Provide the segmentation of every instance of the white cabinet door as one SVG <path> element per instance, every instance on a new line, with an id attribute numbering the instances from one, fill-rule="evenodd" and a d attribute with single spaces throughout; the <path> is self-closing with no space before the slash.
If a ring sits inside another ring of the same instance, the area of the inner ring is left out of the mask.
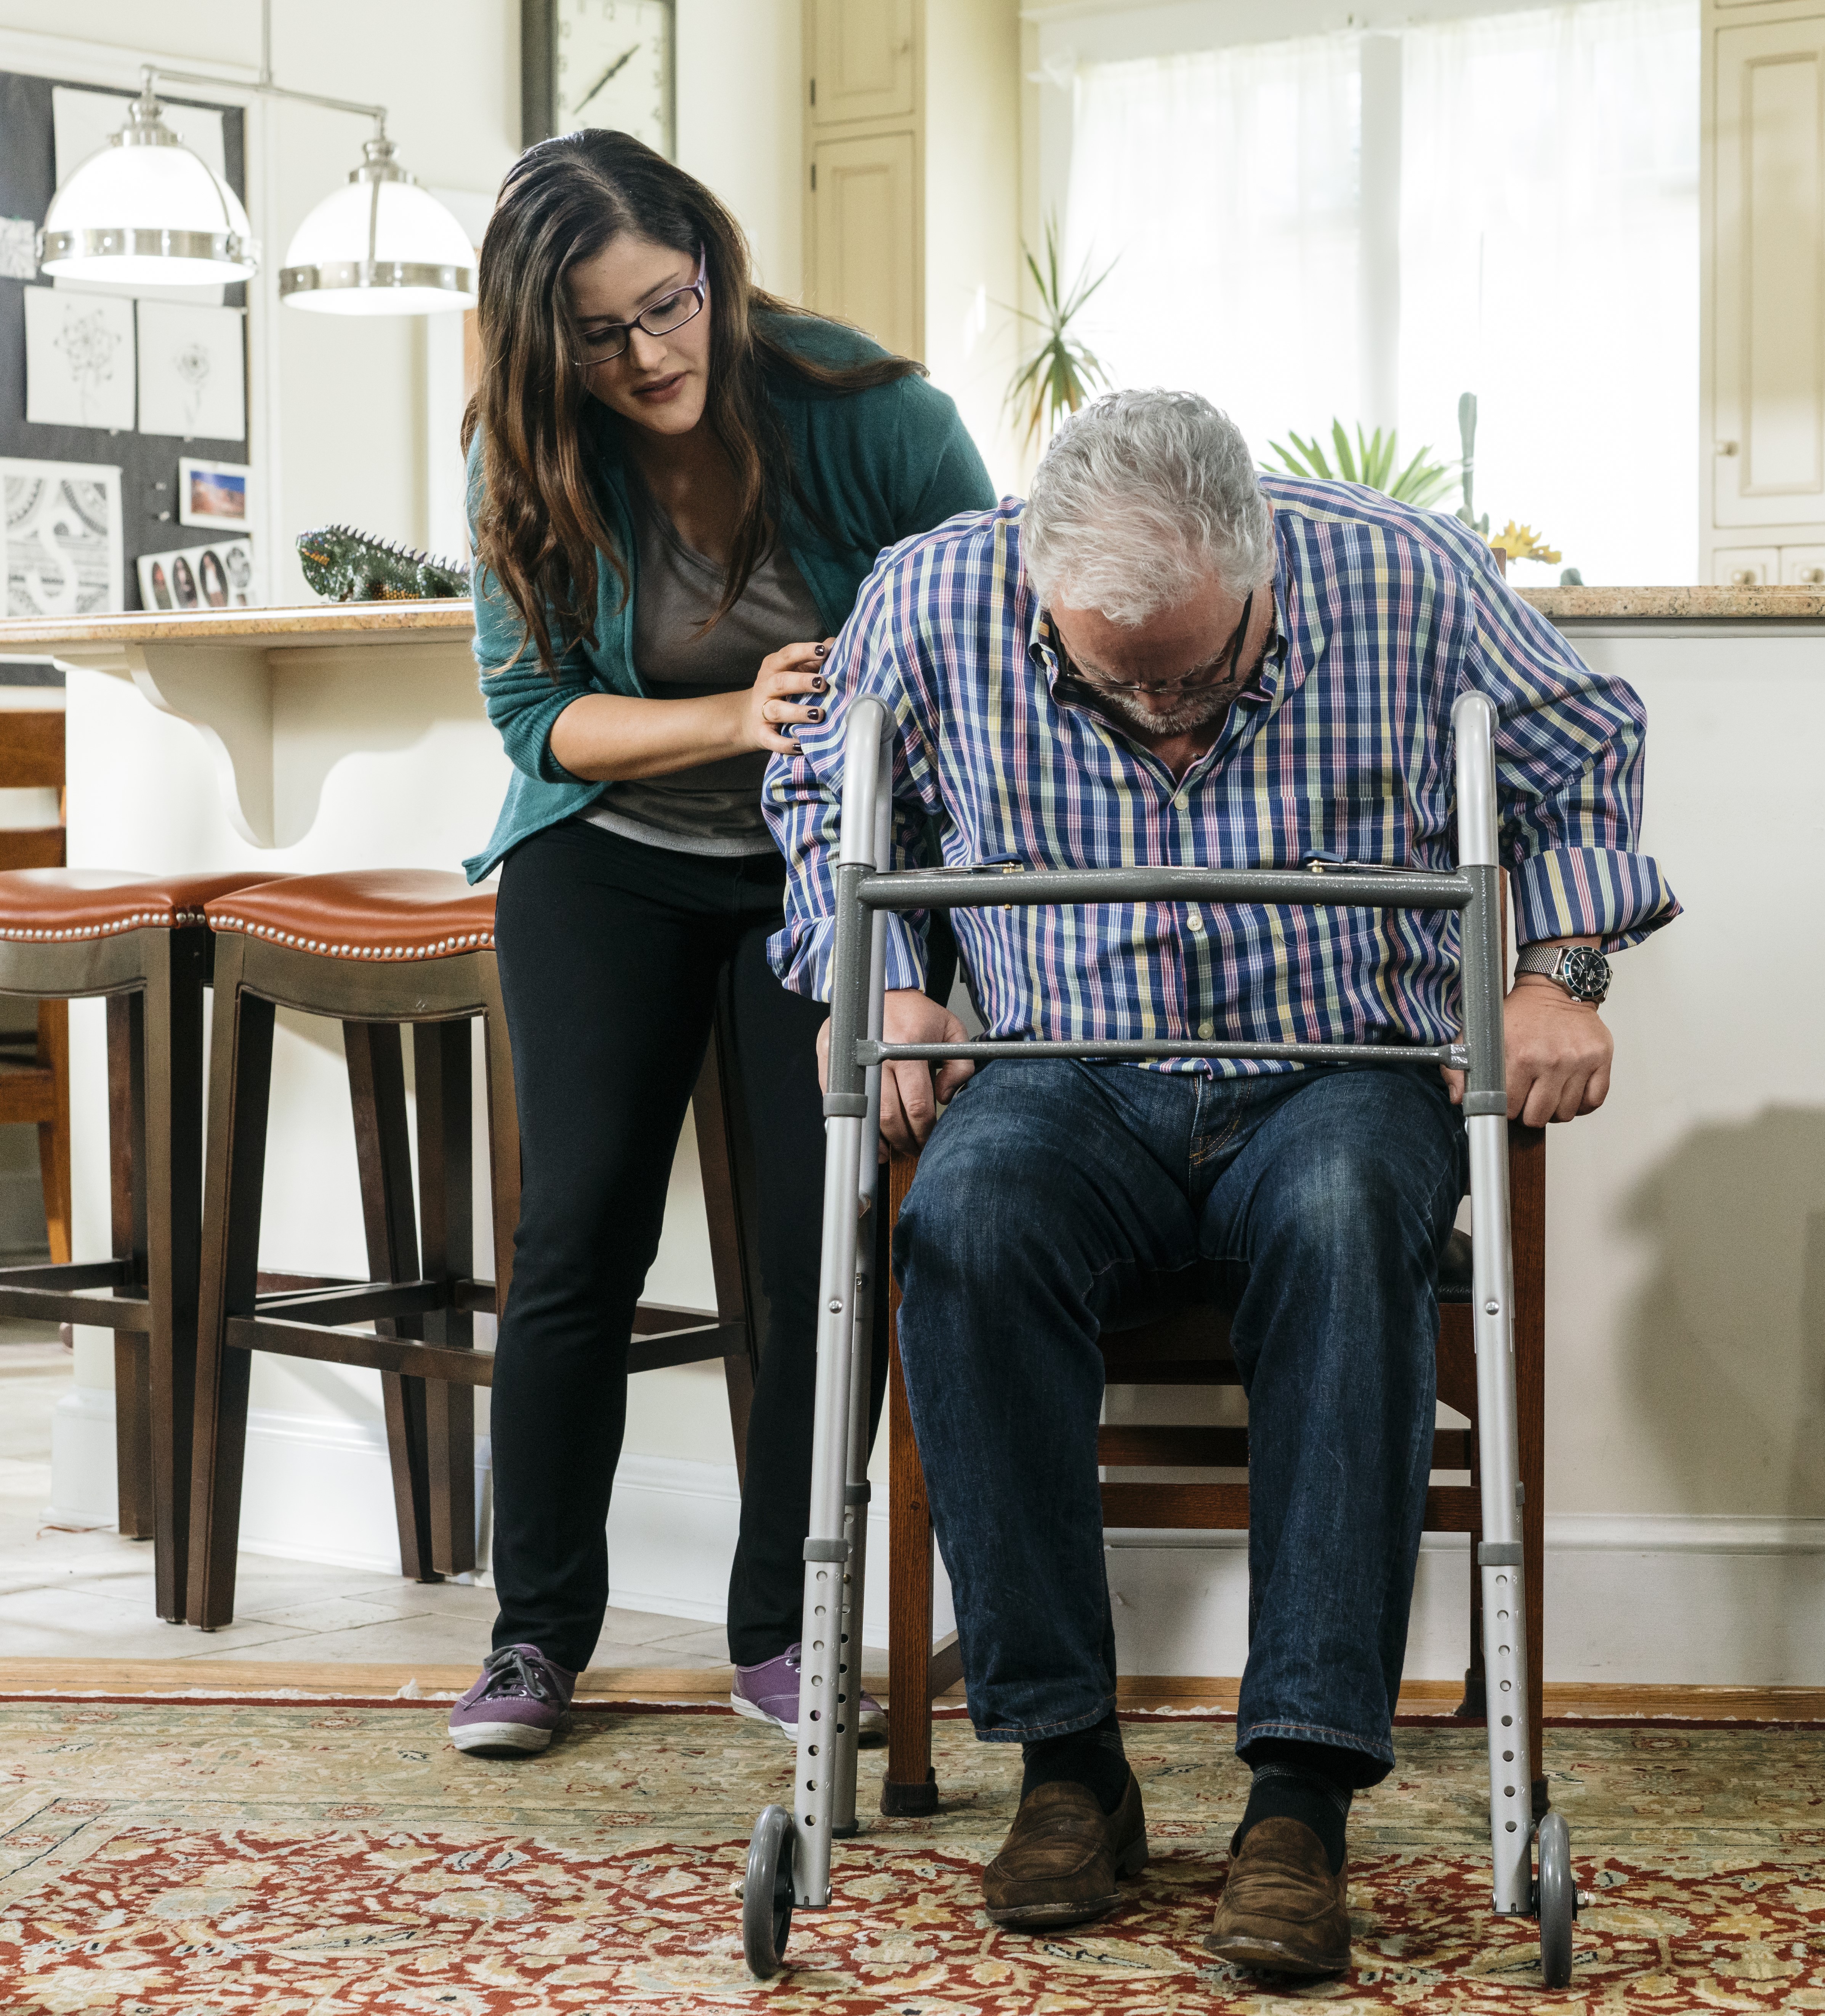
<path id="1" fill-rule="evenodd" d="M 813 124 L 822 125 L 857 120 L 909 117 L 914 110 L 915 88 L 913 0 L 809 0 L 808 49 L 811 62 L 809 111 Z"/>
<path id="2" fill-rule="evenodd" d="M 1778 549 L 1717 549 L 1713 554 L 1714 582 L 1719 586 L 1749 587 L 1766 586 L 1780 579 L 1780 554 Z"/>
<path id="3" fill-rule="evenodd" d="M 1770 24 L 1725 27 L 1716 31 L 1715 387 L 1715 524 L 1720 527 L 1809 524 L 1825 519 L 1825 16 Z"/>
<path id="4" fill-rule="evenodd" d="M 1780 582 L 1786 585 L 1816 587 L 1825 586 L 1825 545 L 1787 546 L 1780 549 Z"/>
<path id="5" fill-rule="evenodd" d="M 889 350 L 917 358 L 923 351 L 915 180 L 915 141 L 912 132 L 895 132 L 819 143 L 813 150 L 812 304 L 819 311 L 855 322 Z"/>

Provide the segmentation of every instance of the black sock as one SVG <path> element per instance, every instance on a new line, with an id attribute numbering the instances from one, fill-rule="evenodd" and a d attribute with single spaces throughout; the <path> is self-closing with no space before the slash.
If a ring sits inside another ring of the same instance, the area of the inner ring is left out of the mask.
<path id="1" fill-rule="evenodd" d="M 1316 1746 L 1301 1745 L 1298 1748 L 1308 1755 L 1298 1759 L 1264 1762 L 1255 1766 L 1248 1803 L 1231 1847 L 1233 1854 L 1256 1823 L 1271 1817 L 1289 1817 L 1310 1827 L 1323 1844 L 1332 1874 L 1338 1873 L 1344 1860 L 1346 1825 L 1352 1796 L 1352 1789 L 1308 1761 L 1308 1754 Z"/>
<path id="2" fill-rule="evenodd" d="M 1114 1813 L 1125 1794 L 1129 1774 L 1116 1714 L 1112 1709 L 1098 1725 L 1070 1734 L 1023 1744 L 1022 1801 L 1038 1786 L 1054 1780 L 1082 1784 L 1093 1793 L 1105 1815 Z"/>

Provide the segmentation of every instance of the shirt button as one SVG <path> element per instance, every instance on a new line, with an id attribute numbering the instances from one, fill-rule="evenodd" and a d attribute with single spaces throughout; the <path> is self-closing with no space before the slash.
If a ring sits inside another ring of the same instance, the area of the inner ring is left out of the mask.
<path id="1" fill-rule="evenodd" d="M 1194 932 L 1200 932 L 1204 927 L 1200 909 L 1197 905 L 1192 905 L 1187 909 L 1186 919 L 1188 927 Z"/>
<path id="2" fill-rule="evenodd" d="M 1214 1022 L 1208 1020 L 1199 1024 L 1198 1032 L 1200 1038 L 1204 1040 L 1211 1040 L 1214 1039 Z"/>

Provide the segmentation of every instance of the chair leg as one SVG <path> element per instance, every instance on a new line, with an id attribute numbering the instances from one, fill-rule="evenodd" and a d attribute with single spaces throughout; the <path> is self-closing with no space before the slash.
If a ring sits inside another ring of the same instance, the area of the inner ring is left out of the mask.
<path id="1" fill-rule="evenodd" d="M 49 1247 L 53 1264 L 69 1264 L 71 1258 L 71 1157 L 69 1081 L 69 1031 L 67 1002 L 59 999 L 40 1001 L 38 1010 L 38 1057 L 40 1066 L 48 1067 L 52 1074 L 53 1119 L 38 1125 L 39 1151 Z"/>
<path id="2" fill-rule="evenodd" d="M 1531 1776 L 1535 1817 L 1548 1809 L 1548 1788 L 1543 1762 L 1543 1600 L 1545 1277 L 1546 1254 L 1545 1189 L 1546 1132 L 1510 1124 L 1510 1153 L 1517 1422 L 1522 1498 L 1522 1536 L 1527 1605 Z"/>
<path id="3" fill-rule="evenodd" d="M 143 997 L 138 992 L 108 996 L 106 1005 L 108 1070 L 111 1250 L 113 1258 L 128 1262 L 128 1281 L 142 1287 L 146 1281 L 147 1258 L 144 1189 Z M 125 1538 L 153 1539 L 157 1531 L 153 1499 L 149 1338 L 143 1334 L 119 1332 L 114 1338 L 117 1530 Z"/>
<path id="4" fill-rule="evenodd" d="M 398 1281 L 419 1279 L 401 1036 L 395 1024 L 348 1021 L 344 1029 L 370 1279 Z M 385 1372 L 381 1376 L 402 1575 L 417 1582 L 437 1581 L 431 1544 L 426 1381 Z M 383 1320 L 375 1324 L 378 1334 L 418 1336 L 420 1322 Z"/>
<path id="5" fill-rule="evenodd" d="M 484 988 L 487 1006 L 484 1016 L 485 1079 L 488 1107 L 490 1192 L 497 1319 L 506 1312 L 510 1286 L 521 1194 L 520 1149 L 509 1035 L 496 964 L 490 954 Z"/>
<path id="6" fill-rule="evenodd" d="M 252 1312 L 254 1308 L 275 1018 L 273 1004 L 241 991 L 242 940 L 226 933 L 217 939 L 207 1124 L 207 1143 L 198 1315 L 188 1614 L 191 1622 L 209 1631 L 232 1622 L 252 1354 L 225 1345 L 229 1315 Z"/>
<path id="7" fill-rule="evenodd" d="M 888 1752 L 880 1808 L 887 1816 L 927 1815 L 938 1802 L 930 1741 L 934 1535 L 921 1465 L 915 1441 L 900 1359 L 897 1323 L 900 1299 L 897 1284 L 889 1284 L 889 1662 Z M 914 1165 L 910 1158 L 895 1156 L 890 1167 L 890 1235 Z"/>
<path id="8" fill-rule="evenodd" d="M 426 1278 L 448 1283 L 473 1275 L 473 1127 L 469 1021 L 415 1024 L 413 1038 L 423 1272 Z M 441 1380 L 425 1381 L 430 1558 L 434 1570 L 448 1575 L 473 1571 L 476 1563 L 473 1388 Z M 427 1341 L 458 1348 L 473 1348 L 473 1316 L 466 1311 L 448 1307 L 423 1319 Z"/>

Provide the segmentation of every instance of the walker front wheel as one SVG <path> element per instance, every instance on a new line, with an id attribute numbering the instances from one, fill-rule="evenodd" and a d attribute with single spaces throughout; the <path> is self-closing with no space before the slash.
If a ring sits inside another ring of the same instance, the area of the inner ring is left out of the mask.
<path id="1" fill-rule="evenodd" d="M 1577 1901 L 1571 1861 L 1568 1827 L 1563 1813 L 1550 1810 L 1540 1822 L 1538 1835 L 1538 1896 L 1543 1981 L 1549 1989 L 1569 1985 L 1572 1975 L 1573 1929 Z"/>
<path id="2" fill-rule="evenodd" d="M 794 1895 L 792 1862 L 796 1841 L 790 1813 L 777 1804 L 767 1806 L 760 1815 L 751 1839 L 743 1895 L 743 1949 L 747 1965 L 757 1980 L 769 1981 L 781 1972 L 792 1919 Z"/>

